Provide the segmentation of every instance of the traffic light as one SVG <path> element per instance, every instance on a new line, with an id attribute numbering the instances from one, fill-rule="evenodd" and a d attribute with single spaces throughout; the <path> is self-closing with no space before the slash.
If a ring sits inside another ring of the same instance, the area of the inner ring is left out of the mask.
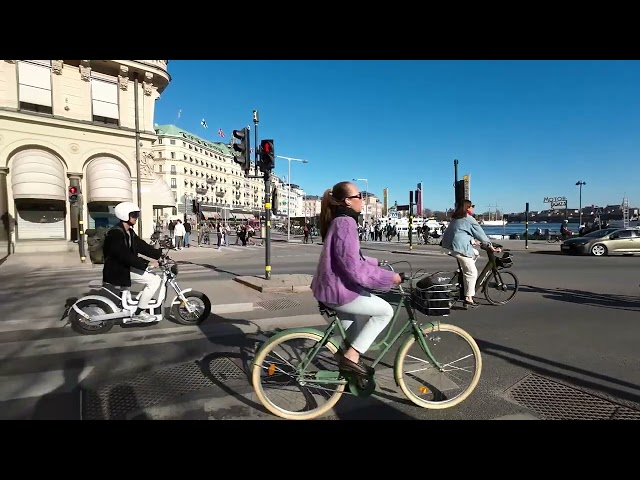
<path id="1" fill-rule="evenodd" d="M 271 200 L 271 209 L 273 214 L 277 214 L 278 208 L 278 201 L 277 188 L 273 188 L 275 189 L 272 191 Z"/>
<path id="2" fill-rule="evenodd" d="M 233 130 L 233 138 L 238 139 L 239 143 L 233 142 L 233 153 L 235 158 L 235 162 L 241 165 L 246 174 L 249 174 L 251 165 L 250 154 L 250 135 L 249 129 L 245 127 L 242 130 Z"/>
<path id="3" fill-rule="evenodd" d="M 75 186 L 70 186 L 68 190 L 69 198 L 69 202 L 73 204 L 77 203 L 78 199 L 78 188 Z"/>
<path id="4" fill-rule="evenodd" d="M 266 140 L 261 140 L 260 151 L 260 168 L 262 172 L 272 171 L 275 167 L 275 163 L 274 142 L 271 138 Z"/>

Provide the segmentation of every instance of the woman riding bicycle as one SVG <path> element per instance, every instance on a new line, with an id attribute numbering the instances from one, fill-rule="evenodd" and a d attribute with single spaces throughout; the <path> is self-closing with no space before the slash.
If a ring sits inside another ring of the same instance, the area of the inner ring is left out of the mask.
<path id="1" fill-rule="evenodd" d="M 316 299 L 330 308 L 345 314 L 343 324 L 348 334 L 348 339 L 339 359 L 339 369 L 364 376 L 368 375 L 368 371 L 360 359 L 360 355 L 365 353 L 393 317 L 394 311 L 391 305 L 381 298 L 368 292 L 364 289 L 388 290 L 402 282 L 400 275 L 378 266 L 378 261 L 374 258 L 363 256 L 360 250 L 358 228 L 358 217 L 362 207 L 362 195 L 354 184 L 347 182 L 340 182 L 324 193 L 321 204 L 320 223 L 320 234 L 323 240 L 323 246 L 316 273 L 312 281 L 311 288 Z"/>
<path id="2" fill-rule="evenodd" d="M 473 210 L 474 206 L 470 200 L 464 199 L 458 206 L 452 215 L 451 221 L 444 233 L 441 243 L 442 247 L 452 251 L 452 256 L 459 260 L 464 276 L 465 306 L 475 307 L 479 305 L 474 302 L 475 289 L 478 273 L 475 263 L 480 254 L 473 245 L 481 245 L 486 248 L 491 248 L 495 253 L 501 250 L 493 247 L 490 240 L 473 216 Z"/>

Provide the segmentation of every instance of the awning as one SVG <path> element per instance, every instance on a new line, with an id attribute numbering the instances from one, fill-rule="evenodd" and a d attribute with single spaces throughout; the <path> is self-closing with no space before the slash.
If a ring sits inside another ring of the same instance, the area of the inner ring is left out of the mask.
<path id="1" fill-rule="evenodd" d="M 33 149 L 21 151 L 15 155 L 10 163 L 13 195 L 14 199 L 29 198 L 60 200 L 67 201 L 66 186 L 64 167 L 61 161 L 49 152 Z"/>
<path id="2" fill-rule="evenodd" d="M 203 215 L 206 220 L 222 219 L 222 217 L 219 212 L 214 212 L 211 211 L 207 212 L 202 212 Z"/>
<path id="3" fill-rule="evenodd" d="M 133 201 L 133 196 L 131 176 L 126 167 L 119 161 L 111 157 L 100 157 L 92 160 L 87 167 L 87 202 L 103 202 L 107 201 L 112 202 Z"/>
<path id="4" fill-rule="evenodd" d="M 154 208 L 176 207 L 176 202 L 174 194 L 170 187 L 164 179 L 157 174 L 154 174 L 155 179 L 150 189 L 151 196 Z"/>

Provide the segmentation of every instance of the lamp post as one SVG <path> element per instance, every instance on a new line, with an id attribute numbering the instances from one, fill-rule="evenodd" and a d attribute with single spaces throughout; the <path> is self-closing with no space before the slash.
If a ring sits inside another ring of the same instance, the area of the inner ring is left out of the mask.
<path id="1" fill-rule="evenodd" d="M 368 179 L 364 178 L 354 178 L 351 180 L 356 181 L 364 181 L 366 185 L 365 196 L 365 205 L 364 222 L 366 225 L 367 221 L 368 203 L 368 189 L 369 191 L 368 184 Z"/>
<path id="2" fill-rule="evenodd" d="M 288 172 L 287 183 L 288 187 L 287 192 L 288 193 L 287 198 L 287 242 L 291 241 L 290 240 L 290 232 L 291 228 L 290 223 L 290 204 L 291 182 L 291 161 L 295 161 L 306 164 L 308 160 L 282 156 L 275 156 L 278 158 L 284 159 L 288 161 Z"/>
<path id="3" fill-rule="evenodd" d="M 579 225 L 582 226 L 582 186 L 587 184 L 583 181 L 579 181 L 574 185 L 579 186 Z"/>

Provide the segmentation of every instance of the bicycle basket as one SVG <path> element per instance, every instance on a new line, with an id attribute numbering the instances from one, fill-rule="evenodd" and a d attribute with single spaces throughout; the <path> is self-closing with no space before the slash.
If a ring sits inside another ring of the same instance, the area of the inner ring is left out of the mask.
<path id="1" fill-rule="evenodd" d="M 455 287 L 451 282 L 450 276 L 439 273 L 435 273 L 420 280 L 416 285 L 412 291 L 411 298 L 411 306 L 416 310 L 428 316 L 448 316 L 450 313 L 450 301 Z"/>
<path id="2" fill-rule="evenodd" d="M 507 252 L 505 252 L 501 258 L 496 258 L 496 263 L 497 267 L 505 268 L 509 268 L 513 265 L 513 261 L 511 253 Z"/>

